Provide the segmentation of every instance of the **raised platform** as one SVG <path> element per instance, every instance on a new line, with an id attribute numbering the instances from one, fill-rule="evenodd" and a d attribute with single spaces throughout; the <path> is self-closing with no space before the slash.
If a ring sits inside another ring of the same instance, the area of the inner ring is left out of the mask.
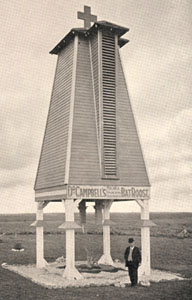
<path id="1" fill-rule="evenodd" d="M 31 280 L 33 282 L 42 286 L 49 288 L 59 288 L 76 287 L 99 286 L 108 286 L 110 285 L 120 287 L 125 287 L 131 283 L 128 276 L 127 270 L 122 263 L 115 263 L 115 267 L 101 265 L 90 268 L 87 266 L 86 262 L 76 262 L 76 266 L 78 270 L 83 274 L 84 279 L 71 281 L 65 280 L 62 276 L 64 269 L 64 265 L 60 263 L 55 262 L 49 264 L 46 268 L 42 269 L 37 269 L 35 265 L 9 265 L 5 263 L 2 264 L 2 267 L 9 270 L 19 274 L 20 275 Z M 171 280 L 184 280 L 179 274 L 175 274 L 167 272 L 156 270 L 151 270 L 150 282 L 157 282 Z M 139 280 L 142 284 L 142 279 L 139 273 Z"/>

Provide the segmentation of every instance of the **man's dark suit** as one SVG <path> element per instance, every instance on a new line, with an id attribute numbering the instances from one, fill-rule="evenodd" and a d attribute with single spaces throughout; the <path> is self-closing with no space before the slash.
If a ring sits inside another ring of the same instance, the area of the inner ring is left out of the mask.
<path id="1" fill-rule="evenodd" d="M 137 272 L 139 265 L 141 262 L 141 255 L 140 251 L 138 247 L 134 247 L 132 253 L 132 261 L 128 261 L 128 258 L 130 250 L 130 245 L 128 248 L 127 246 L 124 256 L 125 260 L 125 264 L 128 268 L 130 278 L 132 287 L 133 286 L 136 285 L 138 280 L 138 272 Z"/>

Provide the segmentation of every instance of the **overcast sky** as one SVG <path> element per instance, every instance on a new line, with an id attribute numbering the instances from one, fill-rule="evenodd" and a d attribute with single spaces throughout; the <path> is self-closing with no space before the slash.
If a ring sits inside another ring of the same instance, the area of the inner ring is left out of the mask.
<path id="1" fill-rule="evenodd" d="M 192 96 L 192 0 L 186 0 L 108 0 L 103 1 L 93 0 L 0 0 L 0 64 L 1 68 L 0 77 L 0 174 L 0 213 L 27 212 L 35 212 L 34 193 L 33 188 L 49 105 L 57 57 L 48 53 L 73 27 L 83 27 L 83 22 L 77 19 L 77 11 L 83 11 L 83 5 L 91 6 L 92 13 L 97 15 L 99 20 L 106 20 L 131 29 L 124 37 L 129 39 L 130 43 L 122 48 L 122 57 L 132 105 L 140 137 L 146 163 L 152 187 L 150 205 L 151 211 L 192 211 Z M 136 203 L 124 203 L 112 205 L 112 211 L 130 211 L 140 209 Z M 51 204 L 46 208 L 46 212 L 62 209 L 60 204 L 55 205 Z"/>

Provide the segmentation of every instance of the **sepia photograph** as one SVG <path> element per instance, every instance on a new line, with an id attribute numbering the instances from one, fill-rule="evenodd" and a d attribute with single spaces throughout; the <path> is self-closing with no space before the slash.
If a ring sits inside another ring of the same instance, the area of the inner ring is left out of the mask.
<path id="1" fill-rule="evenodd" d="M 90 299 L 114 300 L 118 299 L 153 300 L 192 300 L 192 83 L 192 0 L 78 0 L 0 0 L 0 88 L 1 92 L 0 109 L 0 300 L 69 300 Z"/>

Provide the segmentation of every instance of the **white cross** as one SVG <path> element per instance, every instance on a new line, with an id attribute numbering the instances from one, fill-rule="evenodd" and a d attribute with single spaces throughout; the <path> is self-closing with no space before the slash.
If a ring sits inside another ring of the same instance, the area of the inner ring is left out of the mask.
<path id="1" fill-rule="evenodd" d="M 77 15 L 78 19 L 80 19 L 84 20 L 84 28 L 89 29 L 91 25 L 91 22 L 96 22 L 97 20 L 97 16 L 93 15 L 91 15 L 91 8 L 87 6 L 84 6 L 84 12 L 78 12 Z"/>

